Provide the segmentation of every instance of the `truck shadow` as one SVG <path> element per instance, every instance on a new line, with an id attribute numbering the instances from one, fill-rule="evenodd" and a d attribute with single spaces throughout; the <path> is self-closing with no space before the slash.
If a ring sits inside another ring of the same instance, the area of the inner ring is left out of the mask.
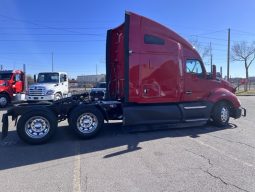
<path id="1" fill-rule="evenodd" d="M 18 137 L 15 131 L 10 131 L 7 138 L 0 143 L 0 170 L 4 170 L 23 166 L 30 165 L 73 156 L 80 154 L 87 154 L 106 150 L 118 147 L 127 147 L 124 150 L 102 155 L 102 158 L 113 158 L 116 156 L 143 149 L 137 145 L 142 142 L 156 140 L 166 138 L 189 137 L 195 138 L 201 135 L 213 132 L 222 131 L 226 129 L 233 129 L 238 126 L 231 124 L 227 127 L 221 128 L 217 128 L 210 125 L 199 127 L 190 128 L 174 129 L 152 131 L 128 133 L 124 131 L 120 123 L 113 123 L 107 125 L 96 138 L 88 140 L 80 140 L 65 126 L 59 127 L 56 136 L 49 143 L 41 145 L 36 145 L 34 146 L 23 143 Z M 160 129 L 165 127 L 159 126 Z"/>

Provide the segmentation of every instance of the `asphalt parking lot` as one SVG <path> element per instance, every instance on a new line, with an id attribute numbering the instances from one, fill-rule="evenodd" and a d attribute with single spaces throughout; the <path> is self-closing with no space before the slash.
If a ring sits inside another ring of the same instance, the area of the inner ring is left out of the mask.
<path id="1" fill-rule="evenodd" d="M 61 123 L 56 136 L 50 143 L 36 146 L 30 146 L 19 140 L 12 124 L 7 138 L 0 142 L 0 192 L 23 192 L 65 191 L 69 192 L 90 191 L 112 191 L 147 191 L 190 191 L 202 192 L 215 191 L 255 191 L 255 97 L 250 97 L 239 97 L 243 105 L 247 110 L 247 117 L 236 120 L 231 120 L 230 126 L 223 128 L 217 128 L 209 125 L 201 127 L 155 131 L 151 132 L 126 133 L 121 127 L 121 123 L 113 123 L 106 126 L 97 138 L 90 140 L 80 140 L 73 136 L 66 126 L 66 122 Z"/>

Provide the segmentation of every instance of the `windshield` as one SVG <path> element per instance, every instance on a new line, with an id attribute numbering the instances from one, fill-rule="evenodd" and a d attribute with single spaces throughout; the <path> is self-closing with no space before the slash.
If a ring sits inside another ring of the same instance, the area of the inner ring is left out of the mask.
<path id="1" fill-rule="evenodd" d="M 57 73 L 40 73 L 38 74 L 38 78 L 37 82 L 40 83 L 59 83 L 59 74 Z"/>
<path id="2" fill-rule="evenodd" d="M 106 88 L 106 83 L 104 82 L 103 83 L 99 83 L 93 88 Z"/>
<path id="3" fill-rule="evenodd" d="M 0 80 L 10 80 L 12 76 L 12 73 L 0 73 Z"/>

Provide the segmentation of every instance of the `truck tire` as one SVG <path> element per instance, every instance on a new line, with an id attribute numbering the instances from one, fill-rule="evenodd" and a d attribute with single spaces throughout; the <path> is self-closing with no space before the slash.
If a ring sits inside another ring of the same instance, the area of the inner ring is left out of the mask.
<path id="1" fill-rule="evenodd" d="M 38 111 L 33 111 L 23 114 L 19 119 L 17 126 L 17 132 L 20 138 L 25 142 L 31 144 L 41 144 L 47 142 L 55 134 L 57 126 L 57 119 L 55 115 L 55 114 L 48 110 L 36 110 Z"/>
<path id="2" fill-rule="evenodd" d="M 8 104 L 9 103 L 9 99 L 7 95 L 5 94 L 0 94 L 0 106 L 1 108 L 5 108 Z"/>
<path id="3" fill-rule="evenodd" d="M 55 93 L 54 98 L 55 101 L 61 99 L 62 99 L 62 94 L 60 93 Z"/>
<path id="4" fill-rule="evenodd" d="M 98 109 L 90 107 L 89 108 L 87 107 L 82 106 L 75 109 L 71 112 L 68 122 L 70 127 L 74 132 L 77 136 L 83 139 L 88 139 L 93 137 L 97 135 L 103 126 L 104 120 L 102 113 L 98 110 Z"/>
<path id="5" fill-rule="evenodd" d="M 214 107 L 212 112 L 212 116 L 213 124 L 219 127 L 225 126 L 228 125 L 229 120 L 230 116 L 230 108 L 228 104 L 224 102 L 218 102 L 220 103 L 216 103 L 216 105 Z"/>

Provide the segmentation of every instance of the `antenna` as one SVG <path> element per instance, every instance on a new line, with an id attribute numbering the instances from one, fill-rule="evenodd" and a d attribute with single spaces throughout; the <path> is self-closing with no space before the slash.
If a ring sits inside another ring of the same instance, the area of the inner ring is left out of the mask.
<path id="1" fill-rule="evenodd" d="M 54 64 L 54 60 L 53 56 L 54 56 L 53 52 L 51 53 L 52 59 L 52 73 L 53 71 L 54 67 L 53 69 Z"/>

